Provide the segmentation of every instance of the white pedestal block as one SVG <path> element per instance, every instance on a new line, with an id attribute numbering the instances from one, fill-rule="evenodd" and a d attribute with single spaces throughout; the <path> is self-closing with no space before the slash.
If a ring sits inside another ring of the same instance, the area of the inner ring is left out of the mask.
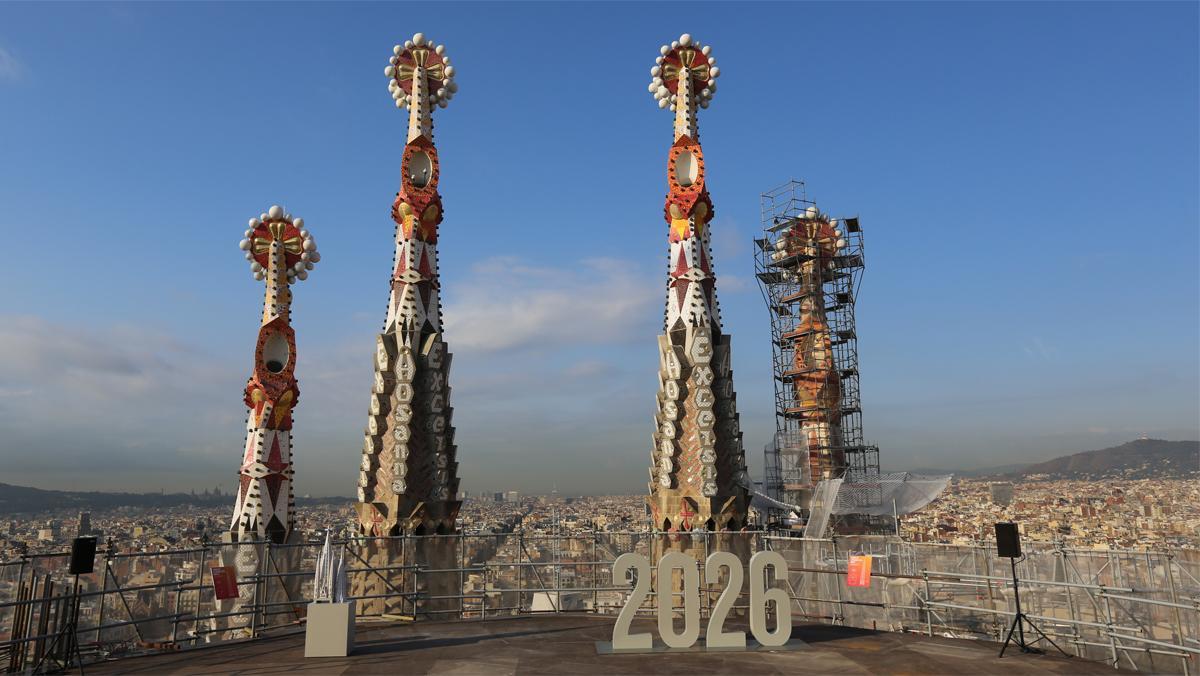
<path id="1" fill-rule="evenodd" d="M 355 618 L 354 601 L 340 603 L 312 603 L 308 605 L 305 647 L 305 657 L 346 657 L 354 648 Z"/>

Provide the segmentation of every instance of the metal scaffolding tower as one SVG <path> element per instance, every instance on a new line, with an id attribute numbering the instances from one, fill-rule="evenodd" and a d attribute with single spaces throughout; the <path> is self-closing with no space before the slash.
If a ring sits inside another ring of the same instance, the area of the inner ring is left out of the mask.
<path id="1" fill-rule="evenodd" d="M 878 447 L 864 442 L 862 430 L 855 310 L 856 293 L 864 267 L 863 237 L 857 217 L 830 218 L 806 197 L 804 182 L 793 180 L 761 195 L 762 237 L 755 240 L 756 273 L 771 319 L 776 419 L 775 439 L 767 446 L 765 488 L 772 498 L 791 505 L 808 506 L 817 481 L 842 478 L 849 482 L 862 482 L 879 474 Z"/>

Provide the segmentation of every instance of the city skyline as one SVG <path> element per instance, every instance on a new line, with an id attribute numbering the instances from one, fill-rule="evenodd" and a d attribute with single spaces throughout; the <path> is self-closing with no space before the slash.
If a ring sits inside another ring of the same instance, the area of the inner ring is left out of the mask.
<path id="1" fill-rule="evenodd" d="M 1200 283 L 1198 276 L 1196 5 L 860 5 L 712 6 L 685 26 L 661 5 L 639 5 L 640 24 L 630 27 L 599 6 L 448 6 L 399 12 L 389 7 L 100 5 L 75 7 L 0 5 L 0 132 L 7 162 L 0 166 L 0 229 L 10 246 L 0 285 L 9 290 L 0 309 L 0 460 L 6 483 L 65 489 L 233 487 L 245 427 L 234 401 L 244 382 L 258 301 L 234 251 L 247 213 L 274 202 L 319 224 L 328 261 L 292 321 L 305 349 L 296 374 L 306 398 L 298 414 L 296 495 L 353 495 L 391 232 L 387 205 L 399 185 L 395 158 L 405 143 L 379 72 L 396 38 L 420 30 L 453 46 L 467 99 L 439 114 L 455 132 L 437 137 L 447 214 L 441 263 L 447 339 L 453 348 L 456 441 L 463 489 L 578 494 L 643 493 L 662 296 L 663 120 L 642 89 L 655 45 L 687 31 L 720 51 L 723 90 L 703 119 L 715 211 L 711 233 L 751 475 L 762 477 L 762 448 L 774 431 L 768 315 L 753 281 L 752 237 L 758 234 L 758 195 L 792 177 L 805 179 L 822 209 L 837 217 L 853 209 L 870 233 L 858 310 L 864 431 L 886 469 L 997 466 L 1108 446 L 1145 435 L 1171 439 L 1200 438 Z M 533 40 L 538 76 L 525 81 L 497 75 L 496 41 Z M 593 76 L 582 80 L 573 56 L 579 43 L 612 44 Z M 795 52 L 788 39 L 797 26 L 831 46 Z M 272 31 L 288 37 L 285 50 L 259 50 L 256 38 Z M 599 189 L 619 211 L 596 208 Z"/>

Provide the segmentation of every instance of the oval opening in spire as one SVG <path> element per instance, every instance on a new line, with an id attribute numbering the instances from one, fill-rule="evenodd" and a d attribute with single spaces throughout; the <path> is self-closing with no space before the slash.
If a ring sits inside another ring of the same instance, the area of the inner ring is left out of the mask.
<path id="1" fill-rule="evenodd" d="M 286 367 L 290 358 L 290 347 L 286 338 L 280 333 L 274 333 L 267 339 L 262 351 L 262 359 L 264 367 L 271 373 L 281 373 Z"/>
<path id="2" fill-rule="evenodd" d="M 699 159 L 690 151 L 684 151 L 677 156 L 675 163 L 675 175 L 676 181 L 680 186 L 685 187 L 691 186 L 697 181 L 699 172 Z"/>
<path id="3" fill-rule="evenodd" d="M 413 152 L 409 157 L 408 165 L 406 168 L 408 179 L 411 185 L 417 188 L 422 188 L 430 183 L 432 170 L 432 160 L 425 152 L 417 150 Z"/>

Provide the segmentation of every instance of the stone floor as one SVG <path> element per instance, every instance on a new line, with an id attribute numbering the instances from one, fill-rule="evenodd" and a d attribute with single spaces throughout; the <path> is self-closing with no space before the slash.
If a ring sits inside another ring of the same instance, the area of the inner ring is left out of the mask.
<path id="1" fill-rule="evenodd" d="M 86 674 L 468 674 L 687 674 L 736 673 L 751 676 L 767 674 L 1088 674 L 1113 673 L 1106 664 L 1046 655 L 1027 655 L 1011 649 L 999 660 L 997 643 L 864 630 L 826 625 L 796 625 L 791 636 L 807 644 L 795 650 L 768 652 L 685 652 L 642 654 L 597 655 L 596 641 L 609 641 L 615 618 L 584 615 L 546 615 L 480 621 L 434 622 L 359 625 L 356 649 L 350 657 L 305 659 L 303 633 L 166 654 L 127 658 L 86 666 Z M 652 621 L 634 622 L 634 631 L 653 631 Z"/>

